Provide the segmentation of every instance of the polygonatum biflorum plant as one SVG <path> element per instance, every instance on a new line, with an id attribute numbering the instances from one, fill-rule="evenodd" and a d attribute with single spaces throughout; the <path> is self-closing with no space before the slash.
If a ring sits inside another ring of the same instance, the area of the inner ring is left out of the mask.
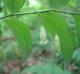
<path id="1" fill-rule="evenodd" d="M 52 9 L 37 11 L 29 13 L 28 12 L 24 13 L 20 14 L 22 13 L 19 13 L 21 8 L 22 8 L 24 4 L 27 1 L 25 0 L 3 0 L 4 5 L 5 9 L 6 10 L 10 12 L 10 15 L 1 17 L 0 20 L 3 19 L 4 22 L 5 20 L 5 22 L 10 28 L 14 34 L 18 43 L 19 43 L 20 47 L 25 50 L 28 55 L 31 50 L 32 42 L 32 37 L 29 29 L 25 23 L 18 19 L 17 15 L 32 14 L 38 14 L 40 18 L 43 23 L 43 25 L 48 32 L 50 33 L 53 38 L 54 38 L 55 35 L 58 34 L 60 39 L 60 43 L 61 51 L 64 57 L 65 62 L 66 61 L 69 61 L 71 58 L 76 45 L 75 42 L 74 37 L 70 31 L 69 25 L 65 19 L 63 15 L 68 14 L 69 14 L 74 18 L 76 27 L 78 42 L 78 46 L 80 46 L 80 15 L 79 13 L 69 12 L 56 10 Z M 74 7 L 76 6 L 76 4 L 77 0 L 51 0 L 53 3 L 54 7 L 62 7 L 66 5 L 70 5 Z"/>

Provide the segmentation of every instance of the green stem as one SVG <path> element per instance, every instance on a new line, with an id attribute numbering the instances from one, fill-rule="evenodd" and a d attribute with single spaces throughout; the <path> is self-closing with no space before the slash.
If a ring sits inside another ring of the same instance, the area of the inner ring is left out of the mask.
<path id="1" fill-rule="evenodd" d="M 0 17 L 0 19 L 4 19 L 12 16 L 19 16 L 32 14 L 43 13 L 49 12 L 52 11 L 61 13 L 72 14 L 80 15 L 80 13 L 67 11 L 62 10 L 50 9 L 44 9 L 46 10 L 41 10 L 30 12 L 25 12 L 19 13 L 15 13 L 3 16 L 4 17 Z"/>

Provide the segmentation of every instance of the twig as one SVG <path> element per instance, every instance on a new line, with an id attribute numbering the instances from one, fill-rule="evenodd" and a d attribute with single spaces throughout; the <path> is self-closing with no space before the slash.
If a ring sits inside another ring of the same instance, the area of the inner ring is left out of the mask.
<path id="1" fill-rule="evenodd" d="M 10 14 L 2 17 L 0 17 L 0 19 L 4 19 L 12 16 L 18 16 L 21 15 L 19 16 L 24 15 L 35 14 L 40 13 L 44 13 L 52 11 L 61 13 L 72 14 L 80 15 L 80 13 L 67 11 L 60 10 L 52 9 L 48 9 L 44 10 L 40 10 L 31 12 L 27 12 L 17 13 Z"/>

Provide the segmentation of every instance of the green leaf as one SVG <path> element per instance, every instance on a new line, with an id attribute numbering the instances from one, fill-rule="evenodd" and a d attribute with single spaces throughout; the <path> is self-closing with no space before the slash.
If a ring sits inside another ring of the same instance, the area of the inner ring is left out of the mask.
<path id="1" fill-rule="evenodd" d="M 51 6 L 60 8 L 61 7 L 65 6 L 66 5 L 67 5 L 69 0 L 51 0 L 49 1 Z"/>
<path id="2" fill-rule="evenodd" d="M 26 0 L 4 0 L 5 7 L 6 7 L 12 12 L 18 12 L 20 9 L 24 4 Z"/>
<path id="3" fill-rule="evenodd" d="M 70 6 L 76 7 L 77 0 L 70 0 L 69 3 Z"/>
<path id="4" fill-rule="evenodd" d="M 74 14 L 73 16 L 75 20 L 76 27 L 78 40 L 78 45 L 80 48 L 80 15 L 78 15 Z"/>
<path id="5" fill-rule="evenodd" d="M 34 74 L 32 73 L 39 74 L 72 74 L 67 71 L 63 71 L 61 68 L 54 64 L 50 63 L 46 63 L 44 64 L 37 64 L 30 67 L 28 67 L 23 70 L 21 74 L 27 74 L 29 73 Z"/>
<path id="6" fill-rule="evenodd" d="M 63 54 L 65 61 L 67 60 L 68 62 L 71 58 L 74 50 L 74 42 L 72 36 L 71 38 L 71 33 L 69 31 L 68 25 L 62 16 L 62 15 L 57 12 L 49 12 L 41 14 L 41 18 L 42 17 L 45 24 L 46 25 L 44 25 L 48 32 L 54 37 L 54 34 L 57 33 L 59 35 L 60 39 L 61 50 Z"/>
<path id="7" fill-rule="evenodd" d="M 28 55 L 31 50 L 32 40 L 30 32 L 27 26 L 27 25 L 15 18 L 8 18 L 10 19 L 6 19 L 5 21 L 13 32 L 21 48 L 25 50 Z"/>

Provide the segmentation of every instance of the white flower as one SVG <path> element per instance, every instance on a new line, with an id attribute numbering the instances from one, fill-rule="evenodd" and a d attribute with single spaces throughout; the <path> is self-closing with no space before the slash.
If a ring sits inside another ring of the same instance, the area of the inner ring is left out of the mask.
<path id="1" fill-rule="evenodd" d="M 59 51 L 61 50 L 59 50 L 60 48 L 60 40 L 58 35 L 56 33 L 55 38 L 55 49 Z"/>
<path id="2" fill-rule="evenodd" d="M 45 28 L 42 26 L 41 25 L 40 34 L 40 43 L 43 44 L 47 44 L 48 42 L 48 40 L 46 34 Z"/>

